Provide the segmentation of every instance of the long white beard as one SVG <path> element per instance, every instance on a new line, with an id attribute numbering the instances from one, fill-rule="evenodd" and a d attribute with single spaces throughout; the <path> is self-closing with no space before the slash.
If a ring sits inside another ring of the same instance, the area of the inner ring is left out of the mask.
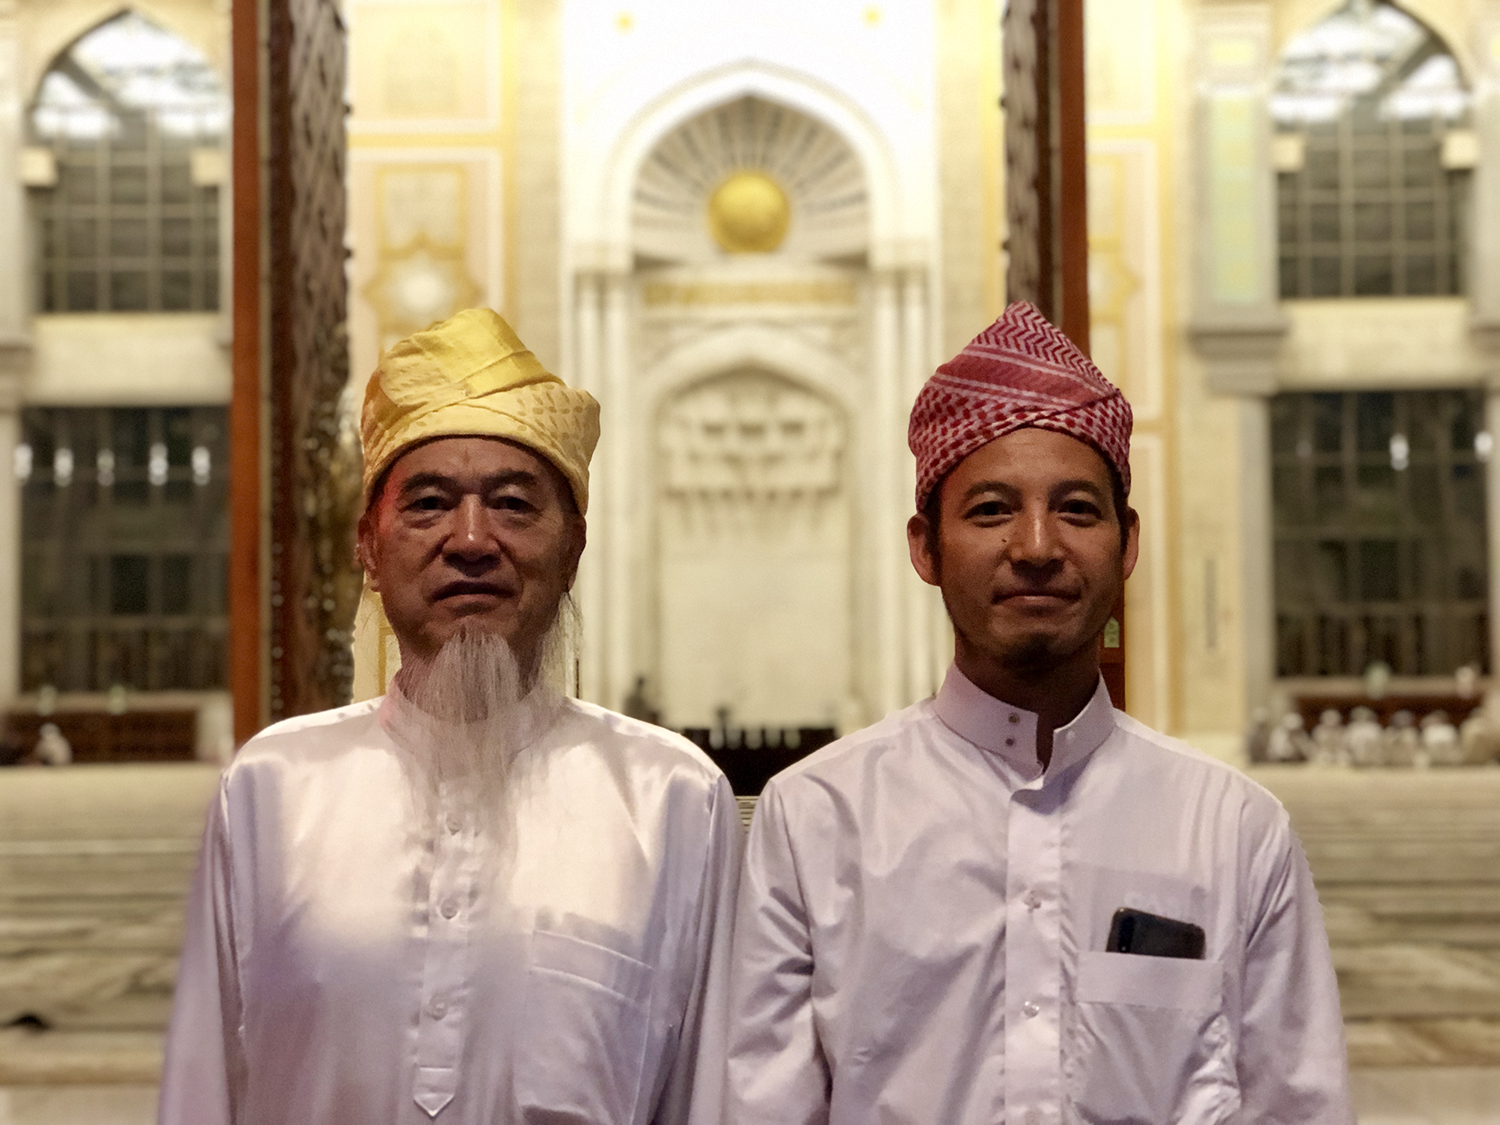
<path id="1" fill-rule="evenodd" d="M 476 629 L 461 628 L 431 660 L 405 664 L 392 687 L 391 732 L 407 752 L 403 757 L 412 782 L 414 827 L 428 835 L 456 822 L 501 846 L 509 840 L 524 775 L 524 751 L 555 720 L 562 697 L 548 672 L 563 632 L 561 617 L 546 636 L 538 669 L 530 675 L 524 674 L 505 639 Z"/>

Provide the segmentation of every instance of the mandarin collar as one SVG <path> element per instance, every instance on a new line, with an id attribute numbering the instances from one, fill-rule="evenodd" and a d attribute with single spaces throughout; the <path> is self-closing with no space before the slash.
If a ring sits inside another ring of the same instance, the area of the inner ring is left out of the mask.
<path id="1" fill-rule="evenodd" d="M 968 679 L 955 665 L 951 665 L 934 700 L 934 710 L 941 721 L 955 733 L 975 745 L 1004 759 L 1012 768 L 1029 781 L 1043 776 L 1036 750 L 1038 716 L 988 694 Z M 1076 717 L 1054 732 L 1052 758 L 1046 774 L 1055 776 L 1094 752 L 1115 728 L 1114 712 L 1102 675 L 1094 695 Z"/>
<path id="2" fill-rule="evenodd" d="M 423 713 L 408 698 L 397 683 L 393 682 L 376 707 L 377 721 L 391 740 L 407 749 L 426 749 L 433 738 L 442 737 L 446 724 Z M 519 752 L 528 748 L 546 734 L 562 714 L 564 698 L 560 693 L 546 686 L 537 686 L 517 701 L 511 731 L 515 740 L 513 751 Z M 467 724 L 458 724 L 456 729 L 463 729 Z"/>

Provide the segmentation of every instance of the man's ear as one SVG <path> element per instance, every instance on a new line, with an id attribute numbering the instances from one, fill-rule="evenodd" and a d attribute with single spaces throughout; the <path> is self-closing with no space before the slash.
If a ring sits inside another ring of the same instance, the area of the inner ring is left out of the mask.
<path id="1" fill-rule="evenodd" d="M 576 581 L 578 568 L 581 556 L 586 546 L 586 519 L 580 515 L 573 515 L 569 520 L 568 541 L 565 547 L 564 566 L 566 581 L 565 589 L 571 591 Z"/>
<path id="2" fill-rule="evenodd" d="M 928 518 L 920 512 L 909 518 L 906 529 L 911 562 L 918 575 L 925 583 L 935 586 L 939 585 L 937 560 L 933 558 L 930 549 L 930 530 Z"/>
<path id="3" fill-rule="evenodd" d="M 357 524 L 356 557 L 364 572 L 366 581 L 370 589 L 375 592 L 380 592 L 377 576 L 377 554 L 375 544 L 375 504 L 366 507 Z"/>
<path id="4" fill-rule="evenodd" d="M 1122 559 L 1123 577 L 1128 579 L 1132 573 L 1138 561 L 1140 524 L 1138 514 L 1134 508 L 1127 508 L 1127 532 Z"/>

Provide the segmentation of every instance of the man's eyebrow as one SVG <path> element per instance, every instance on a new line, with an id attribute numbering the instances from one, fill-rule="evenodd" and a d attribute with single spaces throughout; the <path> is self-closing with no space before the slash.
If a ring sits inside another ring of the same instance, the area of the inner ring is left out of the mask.
<path id="1" fill-rule="evenodd" d="M 464 486 L 455 477 L 435 471 L 428 471 L 415 474 L 403 481 L 400 492 L 407 493 L 430 487 L 445 490 L 462 490 Z M 485 491 L 513 484 L 534 486 L 540 482 L 537 475 L 525 469 L 509 469 L 482 478 L 481 486 Z"/>
<path id="2" fill-rule="evenodd" d="M 1104 498 L 1109 494 L 1107 489 L 1096 482 L 1087 478 L 1076 478 L 1056 482 L 1049 490 L 1049 495 L 1054 497 L 1081 490 L 1086 491 L 1099 498 Z M 1019 491 L 1015 485 L 999 480 L 977 481 L 964 491 L 963 501 L 967 502 L 978 496 L 988 493 L 996 493 L 1014 495 Z"/>
<path id="3" fill-rule="evenodd" d="M 1086 478 L 1079 478 L 1058 482 L 1051 488 L 1051 495 L 1056 496 L 1080 490 L 1088 492 L 1100 498 L 1109 495 L 1109 491 L 1097 482 Z"/>
<path id="4" fill-rule="evenodd" d="M 982 494 L 996 492 L 1013 494 L 1018 491 L 1014 486 L 998 480 L 981 480 L 969 486 L 963 494 L 963 502 L 967 502 Z"/>

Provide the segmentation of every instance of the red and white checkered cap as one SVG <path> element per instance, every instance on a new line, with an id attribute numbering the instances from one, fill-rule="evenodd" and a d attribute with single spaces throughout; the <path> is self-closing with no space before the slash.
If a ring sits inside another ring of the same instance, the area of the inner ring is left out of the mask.
<path id="1" fill-rule="evenodd" d="M 996 438 L 1027 426 L 1062 432 L 1093 445 L 1120 474 L 1127 496 L 1130 488 L 1129 449 L 1133 412 L 1121 393 L 1069 339 L 1028 302 L 1014 302 L 952 360 L 938 368 L 919 393 L 910 417 L 908 442 L 917 462 L 916 506 L 921 512 L 934 486 L 965 457 Z"/>

